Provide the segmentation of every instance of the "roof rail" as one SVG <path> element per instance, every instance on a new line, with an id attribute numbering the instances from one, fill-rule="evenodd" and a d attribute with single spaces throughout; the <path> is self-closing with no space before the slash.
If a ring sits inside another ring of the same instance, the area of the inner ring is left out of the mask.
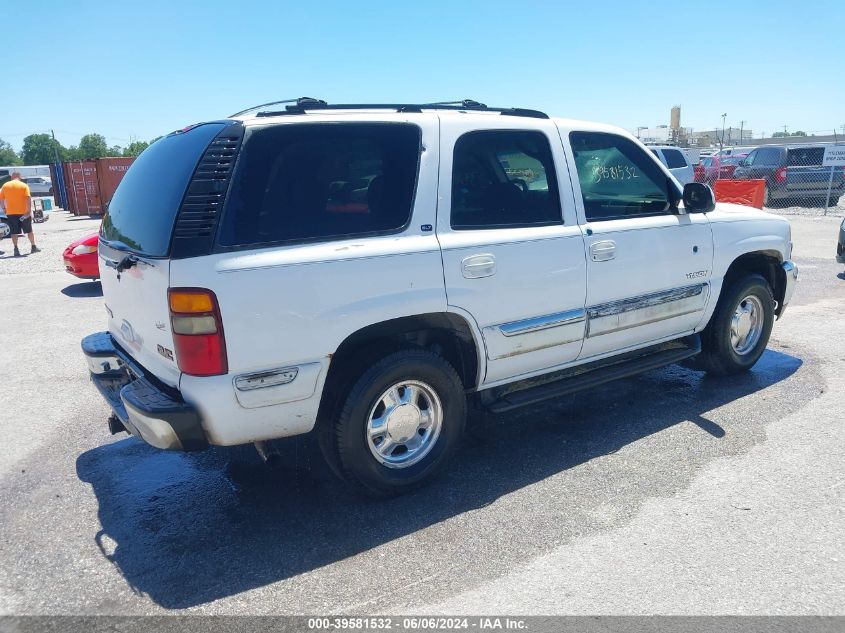
<path id="1" fill-rule="evenodd" d="M 547 119 L 548 115 L 541 111 L 521 108 L 508 108 L 490 107 L 477 101 L 467 99 L 458 101 L 440 102 L 417 104 L 402 103 L 338 104 L 330 104 L 325 101 L 309 97 L 296 99 L 272 102 L 260 105 L 238 113 L 231 116 L 239 116 L 268 106 L 285 104 L 285 108 L 281 110 L 258 111 L 255 116 L 263 117 L 304 114 L 309 111 L 322 110 L 354 110 L 379 109 L 394 110 L 398 112 L 413 112 L 418 113 L 425 110 L 476 111 L 495 112 L 503 115 Z"/>

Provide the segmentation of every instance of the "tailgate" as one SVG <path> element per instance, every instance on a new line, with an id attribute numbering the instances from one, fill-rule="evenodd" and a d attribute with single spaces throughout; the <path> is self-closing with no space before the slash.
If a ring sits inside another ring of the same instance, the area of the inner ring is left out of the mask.
<path id="1" fill-rule="evenodd" d="M 155 142 L 142 152 L 129 169 L 116 190 L 102 224 L 98 249 L 104 300 L 109 316 L 109 330 L 118 344 L 142 366 L 166 384 L 176 386 L 181 375 L 175 360 L 168 302 L 171 250 L 177 215 L 199 162 L 214 138 L 227 124 L 221 121 L 189 127 L 171 134 Z M 203 218 L 192 218 L 185 224 L 203 229 Z M 203 209 L 212 205 L 206 201 Z"/>
<path id="2" fill-rule="evenodd" d="M 787 190 L 808 190 L 817 189 L 825 192 L 831 182 L 831 171 L 833 171 L 832 185 L 834 189 L 841 187 L 842 179 L 842 168 L 817 166 L 818 167 L 788 167 L 786 171 L 786 176 Z"/>
<path id="3" fill-rule="evenodd" d="M 108 329 L 118 344 L 122 347 L 142 366 L 168 385 L 176 387 L 180 374 L 174 358 L 167 293 L 169 284 L 170 260 L 146 257 L 113 248 L 101 240 L 99 244 L 99 265 L 105 303 L 108 316 Z"/>

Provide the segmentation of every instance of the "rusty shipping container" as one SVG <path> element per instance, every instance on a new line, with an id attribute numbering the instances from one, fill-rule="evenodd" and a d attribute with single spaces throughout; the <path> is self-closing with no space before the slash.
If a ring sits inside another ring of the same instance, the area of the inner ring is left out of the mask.
<path id="1" fill-rule="evenodd" d="M 68 196 L 69 200 L 69 210 L 77 216 L 101 215 L 105 211 L 100 198 L 99 185 L 97 174 L 97 160 L 82 160 L 80 161 L 68 161 L 64 163 L 64 167 L 69 176 Z"/>
<path id="2" fill-rule="evenodd" d="M 120 182 L 133 161 L 135 157 L 108 157 L 98 159 L 64 162 L 64 168 L 69 211 L 78 216 L 99 215 L 104 214 Z"/>

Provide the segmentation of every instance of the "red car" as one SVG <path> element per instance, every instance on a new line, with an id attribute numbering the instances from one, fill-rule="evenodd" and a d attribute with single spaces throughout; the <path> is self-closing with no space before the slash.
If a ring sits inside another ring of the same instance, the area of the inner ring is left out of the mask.
<path id="1" fill-rule="evenodd" d="M 700 163 L 694 166 L 694 180 L 697 182 L 702 182 L 712 186 L 715 181 L 719 179 L 733 179 L 733 174 L 740 161 L 748 155 L 743 153 L 726 156 L 718 156 L 718 155 L 702 157 Z"/>
<path id="2" fill-rule="evenodd" d="M 97 252 L 98 244 L 98 233 L 94 233 L 71 243 L 64 251 L 63 256 L 66 269 L 70 274 L 83 279 L 89 279 L 93 280 L 99 278 L 98 256 Z"/>

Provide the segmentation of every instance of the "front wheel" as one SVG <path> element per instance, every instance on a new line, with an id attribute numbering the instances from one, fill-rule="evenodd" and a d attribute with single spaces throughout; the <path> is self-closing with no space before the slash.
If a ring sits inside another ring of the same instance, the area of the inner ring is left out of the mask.
<path id="1" fill-rule="evenodd" d="M 466 399 L 462 383 L 454 368 L 439 355 L 420 349 L 405 349 L 386 356 L 360 376 L 350 390 L 340 415 L 334 422 L 333 449 L 339 465 L 343 477 L 360 492 L 372 497 L 385 497 L 406 492 L 427 483 L 443 470 L 464 429 L 466 417 Z"/>
<path id="2" fill-rule="evenodd" d="M 761 275 L 753 274 L 736 280 L 722 292 L 710 323 L 702 333 L 702 352 L 697 362 L 709 373 L 717 375 L 731 375 L 749 370 L 759 359 L 768 343 L 774 320 L 774 299 L 768 282 Z"/>

